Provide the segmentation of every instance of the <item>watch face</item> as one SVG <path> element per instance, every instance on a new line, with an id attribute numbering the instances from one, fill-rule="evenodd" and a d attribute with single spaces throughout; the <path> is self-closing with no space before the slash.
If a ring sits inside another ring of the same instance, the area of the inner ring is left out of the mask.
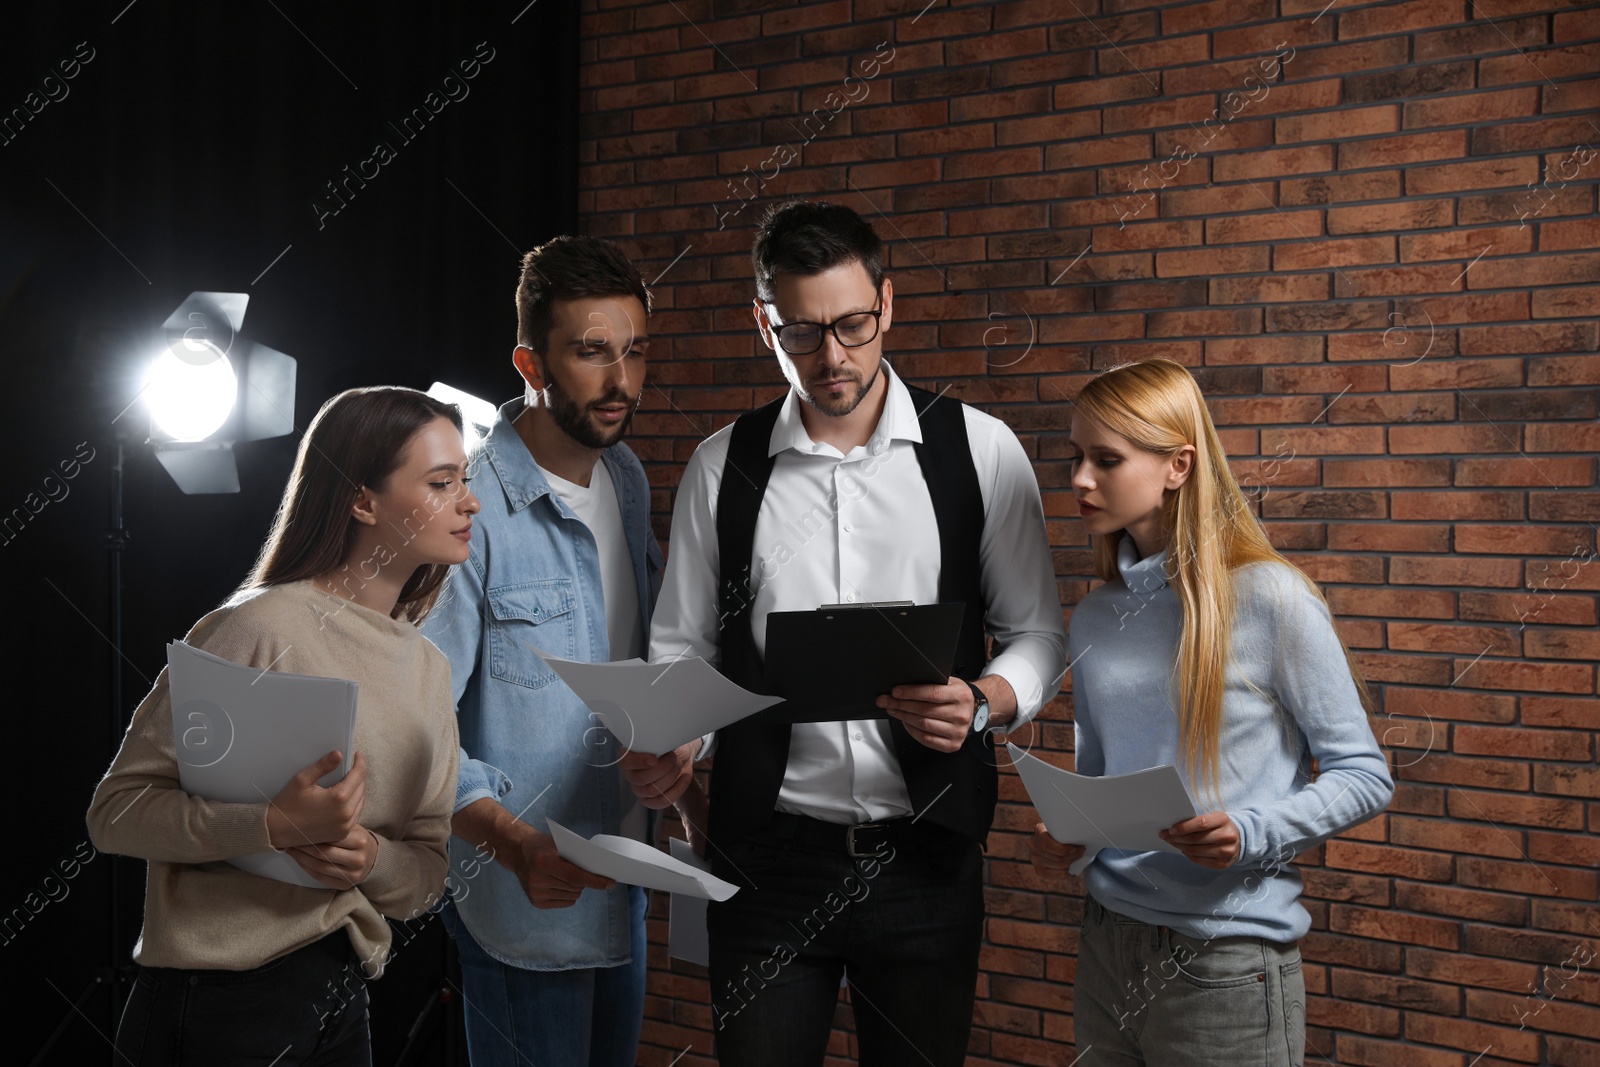
<path id="1" fill-rule="evenodd" d="M 989 708 L 987 700 L 976 705 L 972 726 L 973 732 L 981 732 L 986 728 L 989 716 Z"/>

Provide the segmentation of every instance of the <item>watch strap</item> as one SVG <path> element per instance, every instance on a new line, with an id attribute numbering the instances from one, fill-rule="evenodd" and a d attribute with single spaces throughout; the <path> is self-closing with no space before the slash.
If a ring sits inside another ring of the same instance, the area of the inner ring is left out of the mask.
<path id="1" fill-rule="evenodd" d="M 975 727 L 978 720 L 976 709 L 980 705 L 985 709 L 984 720 L 984 727 L 987 727 L 987 723 L 989 704 L 989 699 L 973 681 L 965 680 L 973 695 L 975 703 L 974 723 Z"/>

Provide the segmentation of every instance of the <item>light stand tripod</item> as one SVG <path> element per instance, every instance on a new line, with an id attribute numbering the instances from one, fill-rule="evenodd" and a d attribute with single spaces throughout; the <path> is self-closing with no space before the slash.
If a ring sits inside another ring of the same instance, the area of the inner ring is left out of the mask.
<path id="1" fill-rule="evenodd" d="M 111 525 L 105 542 L 108 553 L 109 595 L 109 639 L 112 646 L 109 710 L 110 746 L 107 762 L 115 756 L 125 728 L 122 694 L 122 559 L 128 543 L 128 532 L 123 523 L 123 483 L 126 433 L 118 431 L 115 442 L 115 459 L 110 472 Z M 120 1018 L 127 982 L 131 980 L 132 963 L 118 960 L 124 942 L 123 895 L 127 860 L 113 855 L 110 859 L 110 959 L 96 970 L 71 1006 L 31 1061 L 28 1067 L 42 1067 L 50 1052 L 75 1016 L 83 1014 L 83 1006 L 102 984 L 109 989 L 111 1001 L 111 1034 Z"/>

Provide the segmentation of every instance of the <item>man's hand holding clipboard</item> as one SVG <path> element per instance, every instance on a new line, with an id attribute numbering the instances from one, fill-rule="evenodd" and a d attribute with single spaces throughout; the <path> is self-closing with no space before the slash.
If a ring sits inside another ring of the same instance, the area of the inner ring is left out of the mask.
<path id="1" fill-rule="evenodd" d="M 785 703 L 761 713 L 790 724 L 890 717 L 900 720 L 914 739 L 936 751 L 956 752 L 972 729 L 980 695 L 967 682 L 950 676 L 965 605 L 958 602 L 917 606 L 907 602 L 826 605 L 812 611 L 772 612 L 767 618 L 765 671 L 768 692 L 784 697 Z M 1008 697 L 1012 696 L 1003 679 L 997 679 Z"/>
<path id="2" fill-rule="evenodd" d="M 1014 715 L 1015 697 L 1009 683 L 997 673 L 980 679 L 983 684 L 952 678 L 943 685 L 896 685 L 888 695 L 877 697 L 877 704 L 892 717 L 900 720 L 914 740 L 937 751 L 951 753 L 961 749 L 969 735 L 995 725 L 988 708 L 992 705 L 1008 708 L 1007 720 Z"/>

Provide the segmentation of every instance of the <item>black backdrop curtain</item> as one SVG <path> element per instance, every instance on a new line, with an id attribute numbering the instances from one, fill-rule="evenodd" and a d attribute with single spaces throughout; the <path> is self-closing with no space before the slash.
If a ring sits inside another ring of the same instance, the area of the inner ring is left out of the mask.
<path id="1" fill-rule="evenodd" d="M 419 4 L 245 0 L 229 3 L 111 2 L 10 6 L 0 33 L 0 361 L 8 388 L 0 517 L 26 512 L 0 533 L 8 615 L 4 638 L 10 772 L 5 776 L 6 862 L 0 865 L 0 958 L 11 981 L 7 1062 L 28 1063 L 65 1018 L 70 1021 L 44 1063 L 111 1062 L 112 999 L 102 986 L 72 1010 L 100 967 L 127 959 L 142 907 L 143 865 L 123 860 L 124 943 L 111 945 L 110 858 L 92 855 L 82 817 L 113 749 L 107 534 L 115 434 L 127 435 L 121 713 L 123 723 L 164 661 L 163 646 L 229 593 L 252 563 L 284 484 L 298 436 L 238 446 L 241 494 L 184 497 L 144 445 L 149 419 L 134 399 L 166 317 L 191 290 L 248 292 L 243 334 L 298 359 L 296 424 L 302 428 L 324 400 L 348 386 L 446 381 L 497 402 L 513 394 L 514 292 L 520 252 L 576 225 L 578 18 L 573 0 Z M 392 974 L 374 988 L 375 1063 L 394 1064 L 414 1018 L 444 976 L 444 945 L 435 923 L 397 955 Z M 447 1030 L 436 1011 L 405 1062 L 446 1063 Z"/>

